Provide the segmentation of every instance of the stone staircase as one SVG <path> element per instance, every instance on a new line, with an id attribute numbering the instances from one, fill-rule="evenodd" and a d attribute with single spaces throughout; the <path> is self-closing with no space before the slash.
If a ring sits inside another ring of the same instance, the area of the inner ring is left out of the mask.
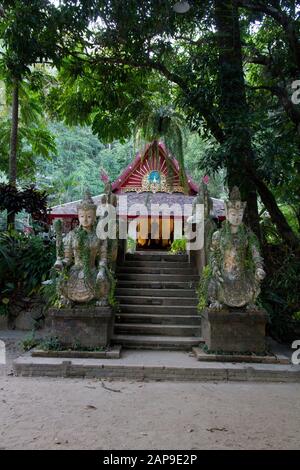
<path id="1" fill-rule="evenodd" d="M 120 305 L 120 313 L 116 314 L 113 343 L 121 345 L 125 348 L 142 349 L 189 350 L 201 342 L 201 324 L 200 317 L 197 311 L 197 295 L 195 289 L 199 280 L 198 276 L 188 262 L 187 255 L 170 255 L 165 252 L 144 252 L 127 254 L 125 261 L 117 270 L 117 286 L 116 295 Z"/>

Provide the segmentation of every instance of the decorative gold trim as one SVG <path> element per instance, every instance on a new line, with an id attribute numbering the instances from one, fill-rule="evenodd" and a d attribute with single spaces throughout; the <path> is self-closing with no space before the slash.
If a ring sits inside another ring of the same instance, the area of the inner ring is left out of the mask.
<path id="1" fill-rule="evenodd" d="M 149 181 L 149 177 L 150 171 L 144 175 L 142 179 L 142 183 L 140 187 L 132 186 L 128 186 L 123 188 L 123 192 L 135 192 L 139 193 L 144 192 L 150 192 L 154 194 L 160 192 L 172 194 L 172 193 L 177 192 L 185 194 L 184 188 L 179 185 L 172 185 L 168 180 L 166 176 L 162 173 L 160 173 L 160 183 L 154 183 Z"/>

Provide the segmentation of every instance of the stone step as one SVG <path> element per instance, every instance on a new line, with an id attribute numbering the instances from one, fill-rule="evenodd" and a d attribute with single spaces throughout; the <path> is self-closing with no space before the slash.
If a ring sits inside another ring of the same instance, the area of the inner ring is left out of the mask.
<path id="1" fill-rule="evenodd" d="M 122 347 L 130 349 L 153 349 L 176 350 L 183 350 L 188 351 L 192 349 L 195 345 L 198 345 L 203 342 L 202 337 L 187 337 L 153 336 L 131 335 L 123 335 L 115 334 L 112 339 L 112 344 L 122 345 Z"/>
<path id="2" fill-rule="evenodd" d="M 141 280 L 139 277 L 134 280 L 130 279 L 117 279 L 117 288 L 126 288 L 149 289 L 162 289 L 160 290 L 167 289 L 175 289 L 182 290 L 184 289 L 189 290 L 194 293 L 197 286 L 198 286 L 199 280 L 195 281 L 165 281 L 167 280 L 162 281 L 161 278 L 156 276 L 156 280 L 152 281 L 146 280 Z"/>
<path id="3" fill-rule="evenodd" d="M 122 266 L 118 267 L 116 272 L 117 276 L 123 273 L 131 274 L 135 274 L 139 276 L 142 274 L 170 275 L 175 275 L 179 274 L 186 275 L 193 275 L 197 276 L 195 270 L 188 265 L 181 267 L 161 267 L 159 262 L 158 264 L 157 262 L 156 267 L 141 266 L 143 267 L 137 266 L 130 266 L 132 267 Z"/>
<path id="4" fill-rule="evenodd" d="M 151 296 L 158 297 L 165 297 L 190 298 L 197 299 L 197 295 L 194 289 L 172 289 L 162 288 L 158 289 L 150 288 L 134 288 L 118 287 L 116 290 L 116 296 L 135 296 L 133 297 L 140 296 L 147 297 Z M 180 303 L 179 299 L 177 303 Z"/>
<path id="5" fill-rule="evenodd" d="M 147 336 L 151 335 L 168 337 L 166 336 L 185 337 L 199 337 L 201 334 L 201 327 L 193 325 L 177 325 L 173 324 L 169 325 L 156 324 L 147 324 L 143 323 L 137 324 L 116 323 L 114 330 L 115 334 L 128 335 L 143 335 Z"/>
<path id="6" fill-rule="evenodd" d="M 168 315 L 156 314 L 134 313 L 117 313 L 115 318 L 117 323 L 137 323 L 160 324 L 165 324 L 188 325 L 192 325 L 201 326 L 201 319 L 200 315 Z"/>
<path id="7" fill-rule="evenodd" d="M 171 297 L 139 296 L 121 296 L 117 295 L 116 298 L 120 305 L 127 305 L 131 304 L 136 305 L 148 305 L 177 306 L 179 304 L 182 306 L 197 306 L 198 302 L 198 298 L 184 297 L 179 298 L 177 297 Z"/>
<path id="8" fill-rule="evenodd" d="M 300 383 L 300 367 L 288 364 L 284 365 L 278 364 L 244 364 L 221 363 L 217 362 L 207 363 L 200 362 L 184 352 L 151 350 L 141 350 L 135 351 L 131 349 L 125 352 L 121 359 L 96 359 L 40 358 L 32 357 L 27 353 L 14 360 L 13 367 L 15 376 L 32 377 L 43 376 L 87 379 L 127 381 L 142 381 L 187 382 L 201 383 L 205 382 L 242 383 L 258 382 L 260 387 L 263 382 L 284 383 Z"/>
<path id="9" fill-rule="evenodd" d="M 196 282 L 199 281 L 199 276 L 191 274 L 148 274 L 125 273 L 119 273 L 117 277 L 121 280 L 147 281 L 151 282 L 155 281 L 164 282 L 181 282 L 192 281 Z"/>
<path id="10" fill-rule="evenodd" d="M 152 314 L 175 315 L 197 315 L 197 308 L 194 306 L 184 306 L 176 305 L 178 306 L 144 305 L 133 305 L 129 304 L 129 305 L 122 304 L 120 307 L 121 309 L 121 313 L 141 313 Z"/>
<path id="11" fill-rule="evenodd" d="M 187 254 L 181 255 L 174 255 L 166 253 L 154 253 L 140 252 L 142 253 L 126 254 L 125 261 L 138 261 L 140 260 L 145 261 L 149 261 L 170 262 L 168 263 L 177 262 L 188 262 L 188 256 Z"/>
<path id="12" fill-rule="evenodd" d="M 123 267 L 156 267 L 159 265 L 160 268 L 184 268 L 192 268 L 192 265 L 188 262 L 178 262 L 174 261 L 170 262 L 160 261 L 161 262 L 155 261 L 150 261 L 136 260 L 134 261 L 125 261 L 121 264 L 118 266 Z"/>

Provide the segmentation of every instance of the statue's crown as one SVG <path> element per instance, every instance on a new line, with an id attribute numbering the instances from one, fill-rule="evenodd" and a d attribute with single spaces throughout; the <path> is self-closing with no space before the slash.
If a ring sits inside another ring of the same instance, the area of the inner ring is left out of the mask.
<path id="1" fill-rule="evenodd" d="M 228 211 L 230 209 L 236 209 L 238 210 L 243 209 L 243 211 L 246 207 L 247 203 L 241 201 L 241 195 L 238 187 L 234 186 L 230 194 L 229 200 L 225 203 Z"/>
<path id="2" fill-rule="evenodd" d="M 77 206 L 77 210 L 95 210 L 95 212 L 97 207 L 94 203 L 89 190 L 87 190 L 84 195 L 84 196 L 82 200 Z"/>

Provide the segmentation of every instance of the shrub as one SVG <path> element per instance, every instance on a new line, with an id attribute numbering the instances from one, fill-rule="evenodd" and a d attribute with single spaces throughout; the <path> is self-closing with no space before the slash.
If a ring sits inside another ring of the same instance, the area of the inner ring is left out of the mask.
<path id="1" fill-rule="evenodd" d="M 134 238 L 128 237 L 127 238 L 127 252 L 132 253 L 134 253 L 136 250 L 136 240 L 132 239 Z"/>
<path id="2" fill-rule="evenodd" d="M 39 236 L 29 236 L 13 231 L 0 233 L 0 305 L 5 307 L 7 311 L 12 302 L 20 297 L 29 297 L 40 292 L 41 283 L 48 278 L 51 267 L 54 263 L 55 259 L 55 244 L 52 242 L 45 243 Z"/>
<path id="3" fill-rule="evenodd" d="M 32 215 L 35 220 L 46 221 L 47 217 L 47 193 L 44 191 L 39 191 L 32 185 L 26 187 L 22 190 L 17 189 L 14 185 L 2 183 L 0 183 L 0 211 L 4 211 L 6 210 L 11 213 L 17 214 L 23 210 Z"/>
<path id="4" fill-rule="evenodd" d="M 186 239 L 178 239 L 173 241 L 171 246 L 170 248 L 170 252 L 174 254 L 178 254 L 185 253 L 186 251 Z"/>
<path id="5" fill-rule="evenodd" d="M 21 341 L 20 345 L 25 352 L 26 352 L 32 349 L 38 345 L 39 341 L 35 336 L 35 334 L 36 333 L 32 332 L 30 334 L 26 336 L 22 342 Z"/>
<path id="6" fill-rule="evenodd" d="M 200 279 L 197 291 L 198 296 L 198 300 L 199 300 L 197 308 L 200 315 L 203 310 L 204 310 L 208 303 L 208 289 L 210 281 L 212 277 L 212 272 L 211 268 L 207 264 L 203 269 Z"/>
<path id="7" fill-rule="evenodd" d="M 63 348 L 58 338 L 54 336 L 48 336 L 38 343 L 37 345 L 39 349 L 47 351 L 59 351 L 63 350 Z"/>
<path id="8" fill-rule="evenodd" d="M 277 245 L 272 247 L 269 246 L 265 252 L 265 264 L 267 268 L 267 277 L 263 285 L 260 300 L 261 304 L 268 312 L 270 319 L 270 332 L 276 338 L 287 341 L 291 341 L 297 339 L 294 329 L 294 325 L 297 320 L 300 307 L 300 256 L 291 252 L 283 246 Z"/>

